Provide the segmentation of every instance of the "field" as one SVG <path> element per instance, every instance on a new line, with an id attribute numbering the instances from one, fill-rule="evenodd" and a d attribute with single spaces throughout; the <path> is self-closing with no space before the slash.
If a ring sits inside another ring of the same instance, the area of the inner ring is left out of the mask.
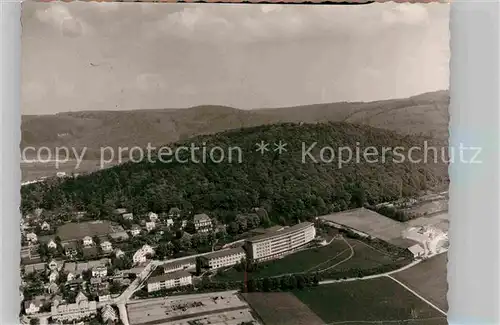
<path id="1" fill-rule="evenodd" d="M 386 253 L 377 250 L 360 241 L 352 239 L 335 239 L 329 245 L 318 248 L 313 248 L 288 255 L 280 259 L 259 264 L 258 269 L 248 274 L 250 278 L 270 277 L 287 274 L 309 272 L 314 272 L 335 269 L 344 270 L 353 268 L 366 269 L 375 267 L 392 262 L 392 257 Z M 224 272 L 220 272 L 215 279 L 221 281 L 241 281 L 244 277 L 243 272 L 239 272 L 234 269 L 229 269 Z"/>
<path id="2" fill-rule="evenodd" d="M 447 279 L 447 254 L 440 254 L 413 267 L 393 275 L 395 278 L 404 283 L 413 290 L 414 290 L 444 311 L 448 310 L 447 298 L 446 297 L 448 288 Z"/>
<path id="3" fill-rule="evenodd" d="M 242 294 L 243 297 L 249 304 L 265 325 L 321 325 L 325 323 L 305 305 L 291 293 L 282 292 L 276 293 L 256 293 Z"/>
<path id="4" fill-rule="evenodd" d="M 366 324 L 400 324 L 415 325 L 419 324 L 430 325 L 447 325 L 446 317 L 418 298 L 394 281 L 386 277 L 374 279 L 324 285 L 293 292 L 296 296 L 325 322 L 331 325 L 340 324 L 353 324 L 357 325 Z"/>

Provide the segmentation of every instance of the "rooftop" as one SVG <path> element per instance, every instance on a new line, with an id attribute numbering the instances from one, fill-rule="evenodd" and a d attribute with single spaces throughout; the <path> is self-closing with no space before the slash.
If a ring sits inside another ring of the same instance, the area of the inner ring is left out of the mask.
<path id="1" fill-rule="evenodd" d="M 248 242 L 255 242 L 268 239 L 275 237 L 293 233 L 304 229 L 314 225 L 313 223 L 309 222 L 303 222 L 287 228 L 286 228 L 282 230 L 274 231 L 270 231 L 260 235 L 247 239 Z"/>
<path id="2" fill-rule="evenodd" d="M 202 214 L 198 214 L 194 215 L 194 221 L 196 222 L 205 221 L 209 221 L 210 219 L 210 218 L 207 214 L 203 213 Z"/>
<path id="3" fill-rule="evenodd" d="M 166 281 L 176 279 L 192 276 L 190 275 L 192 274 L 186 271 L 182 270 L 157 276 L 149 278 L 150 279 L 146 282 L 149 284 L 150 283 L 154 283 L 162 281 Z"/>
<path id="4" fill-rule="evenodd" d="M 238 254 L 245 253 L 245 250 L 243 248 L 239 247 L 237 248 L 230 249 L 215 251 L 215 252 L 204 255 L 201 257 L 208 259 L 212 259 L 227 256 Z"/>

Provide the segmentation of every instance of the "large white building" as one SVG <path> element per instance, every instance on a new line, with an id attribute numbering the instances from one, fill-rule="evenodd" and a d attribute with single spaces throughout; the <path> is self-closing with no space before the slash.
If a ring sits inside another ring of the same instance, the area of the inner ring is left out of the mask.
<path id="1" fill-rule="evenodd" d="M 192 284 L 192 277 L 190 272 L 184 271 L 175 271 L 177 272 L 168 273 L 158 276 L 150 278 L 147 282 L 147 286 L 148 292 L 152 292 L 164 289 L 167 289 L 177 287 L 187 286 Z"/>
<path id="2" fill-rule="evenodd" d="M 210 217 L 206 214 L 202 213 L 203 214 L 198 214 L 194 216 L 193 220 L 195 228 L 197 232 L 207 232 L 211 230 L 212 224 Z"/>
<path id="3" fill-rule="evenodd" d="M 202 256 L 201 258 L 209 269 L 214 269 L 231 266 L 235 265 L 241 261 L 241 260 L 246 258 L 246 254 L 243 248 L 239 247 L 239 248 L 218 251 Z"/>
<path id="4" fill-rule="evenodd" d="M 245 241 L 245 245 L 249 258 L 253 260 L 264 260 L 276 258 L 296 249 L 312 241 L 316 235 L 316 231 L 313 223 L 308 222 L 304 222 L 278 231 L 274 231 L 253 237 Z"/>
<path id="5" fill-rule="evenodd" d="M 53 302 L 51 310 L 51 316 L 54 321 L 74 321 L 97 314 L 97 303 L 94 301 L 88 301 L 88 298 L 84 294 L 80 292 L 75 299 L 75 303 L 71 304 L 60 304 L 57 300 Z"/>

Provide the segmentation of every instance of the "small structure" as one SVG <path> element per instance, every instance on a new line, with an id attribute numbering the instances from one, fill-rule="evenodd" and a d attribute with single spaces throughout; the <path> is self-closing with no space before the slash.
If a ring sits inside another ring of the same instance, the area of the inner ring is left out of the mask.
<path id="1" fill-rule="evenodd" d="M 125 255 L 125 253 L 120 249 L 116 249 L 115 252 L 115 256 L 118 258 L 124 257 Z"/>
<path id="2" fill-rule="evenodd" d="M 100 278 L 108 276 L 107 275 L 107 267 L 103 266 L 97 266 L 92 269 L 92 277 L 96 277 Z"/>
<path id="3" fill-rule="evenodd" d="M 154 251 L 152 247 L 148 245 L 143 245 L 133 256 L 133 260 L 134 264 L 141 264 L 146 262 L 147 260 L 148 255 L 153 255 L 154 253 Z"/>
<path id="4" fill-rule="evenodd" d="M 93 245 L 94 244 L 93 241 L 92 237 L 88 236 L 85 236 L 83 239 L 83 244 L 85 247 L 89 247 Z"/>
<path id="5" fill-rule="evenodd" d="M 133 213 L 124 213 L 122 216 L 123 219 L 128 221 L 132 221 L 133 219 Z"/>
<path id="6" fill-rule="evenodd" d="M 101 315 L 102 313 L 102 319 L 104 322 L 108 322 L 110 321 L 114 322 L 118 320 L 118 317 L 116 312 L 114 308 L 110 305 L 106 305 L 106 306 L 102 308 Z"/>
<path id="7" fill-rule="evenodd" d="M 179 218 L 181 215 L 181 210 L 179 208 L 175 207 L 174 207 L 170 209 L 168 215 L 171 218 Z"/>
<path id="8" fill-rule="evenodd" d="M 45 297 L 41 296 L 36 296 L 33 300 L 29 300 L 24 302 L 24 309 L 26 314 L 29 315 L 33 314 L 38 313 L 43 306 L 45 302 Z"/>
<path id="9" fill-rule="evenodd" d="M 45 231 L 49 231 L 50 229 L 50 224 L 45 221 L 41 224 L 41 230 Z"/>
<path id="10" fill-rule="evenodd" d="M 26 240 L 30 243 L 37 243 L 38 239 L 37 235 L 35 233 L 31 232 L 31 233 L 26 234 Z"/>
<path id="11" fill-rule="evenodd" d="M 57 279 L 59 275 L 57 271 L 53 270 L 55 271 L 52 271 L 49 275 L 49 281 L 51 282 L 55 282 Z"/>
<path id="12" fill-rule="evenodd" d="M 52 239 L 51 238 L 47 244 L 47 247 L 50 249 L 57 249 L 57 243 Z"/>
<path id="13" fill-rule="evenodd" d="M 168 227 L 172 227 L 174 224 L 174 220 L 170 218 L 166 220 L 166 226 Z"/>
<path id="14" fill-rule="evenodd" d="M 148 217 L 150 221 L 156 223 L 158 220 L 159 219 L 157 214 L 153 212 L 149 212 Z"/>
<path id="15" fill-rule="evenodd" d="M 132 226 L 130 231 L 132 236 L 135 237 L 139 235 L 140 235 L 141 231 L 141 229 L 139 225 L 136 224 L 132 225 Z"/>
<path id="16" fill-rule="evenodd" d="M 418 244 L 416 244 L 412 246 L 407 249 L 412 253 L 414 258 L 420 258 L 425 256 L 425 252 L 424 248 L 420 245 Z"/>
<path id="17" fill-rule="evenodd" d="M 146 222 L 146 230 L 149 232 L 155 229 L 156 227 L 156 226 L 155 222 L 151 222 L 153 221 L 149 222 Z"/>

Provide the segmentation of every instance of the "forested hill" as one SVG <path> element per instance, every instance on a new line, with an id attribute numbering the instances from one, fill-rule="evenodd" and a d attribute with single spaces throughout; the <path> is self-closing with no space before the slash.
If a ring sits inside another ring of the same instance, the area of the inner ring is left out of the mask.
<path id="1" fill-rule="evenodd" d="M 400 195 L 409 196 L 448 184 L 447 164 L 440 162 L 417 163 L 393 161 L 401 158 L 390 152 L 378 156 L 371 155 L 366 158 L 371 161 L 378 159 L 378 163 L 367 162 L 362 155 L 360 160 L 339 168 L 337 158 L 331 163 L 311 160 L 308 155 L 302 162 L 303 142 L 306 149 L 317 141 L 313 156 L 319 158 L 318 149 L 325 146 L 336 148 L 351 147 L 354 156 L 358 142 L 361 154 L 366 147 L 374 146 L 381 153 L 383 147 L 423 147 L 425 138 L 399 135 L 390 131 L 346 123 L 330 123 L 326 124 L 277 124 L 227 131 L 213 135 L 199 136 L 188 141 L 172 144 L 170 149 L 193 143 L 200 147 L 204 142 L 208 148 L 219 146 L 226 149 L 226 157 L 223 162 L 189 163 L 131 162 L 76 178 L 54 179 L 22 187 L 22 209 L 24 213 L 38 207 L 59 211 L 86 210 L 95 217 L 105 218 L 114 207 L 125 207 L 136 213 L 151 211 L 161 212 L 175 206 L 197 212 L 204 212 L 229 222 L 238 212 L 245 212 L 256 206 L 264 207 L 275 221 L 285 222 L 338 210 L 394 199 Z M 233 149 L 233 161 L 229 162 L 227 151 L 238 146 L 242 151 L 241 163 L 237 162 L 237 155 Z M 269 142 L 269 152 L 262 154 L 255 151 L 257 142 Z M 282 155 L 273 151 L 275 141 L 287 144 Z M 422 152 L 416 151 L 412 154 L 413 160 L 422 157 Z M 324 151 L 324 158 L 329 159 L 328 151 Z M 180 158 L 189 158 L 186 153 Z M 444 144 L 434 142 L 438 147 Z"/>

